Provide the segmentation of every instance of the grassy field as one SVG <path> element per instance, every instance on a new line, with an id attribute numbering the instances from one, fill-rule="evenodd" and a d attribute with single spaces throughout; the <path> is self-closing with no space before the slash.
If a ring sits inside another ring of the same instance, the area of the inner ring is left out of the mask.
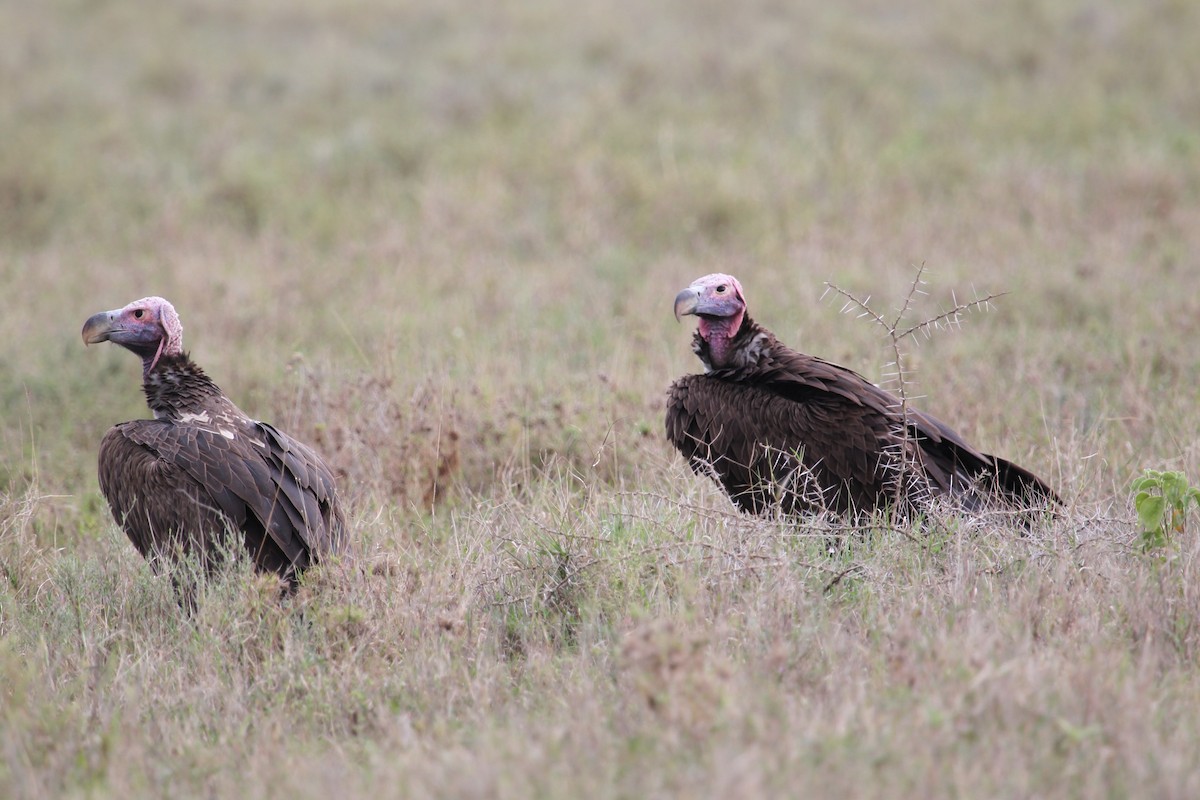
<path id="1" fill-rule="evenodd" d="M 1180 469 L 1200 483 L 1200 5 L 1188 2 L 775 2 L 553 3 L 58 0 L 0 4 L 0 415 L 0 797 L 208 796 L 671 797 L 1186 797 L 1200 795 L 1200 514 L 1166 552 L 1141 553 L 1128 484 L 1143 468 Z M 1062 519 L 1022 534 L 1001 519 L 946 518 L 914 531 L 874 530 L 829 556 L 827 525 L 748 519 L 673 454 L 661 435 L 666 387 L 699 367 L 670 302 L 693 278 L 719 269 L 741 278 L 754 316 L 790 344 L 884 380 L 888 337 L 823 294 L 829 281 L 890 312 L 903 301 L 920 263 L 928 280 L 909 317 L 916 323 L 965 298 L 1003 292 L 990 311 L 906 348 L 911 394 L 971 440 L 1045 475 L 1066 500 Z M 113 423 L 146 415 L 136 359 L 115 347 L 83 348 L 78 331 L 89 314 L 162 293 L 178 306 L 191 354 L 245 410 L 317 445 L 336 468 L 358 546 L 355 561 L 315 572 L 287 603 L 245 566 L 212 582 L 190 618 L 113 523 L 94 476 L 98 441 Z"/>

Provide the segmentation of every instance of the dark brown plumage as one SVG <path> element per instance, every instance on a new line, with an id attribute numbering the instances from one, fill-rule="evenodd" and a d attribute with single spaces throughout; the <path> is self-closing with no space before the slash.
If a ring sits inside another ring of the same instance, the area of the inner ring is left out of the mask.
<path id="1" fill-rule="evenodd" d="M 678 379 L 670 388 L 666 417 L 666 435 L 697 473 L 711 475 L 742 510 L 760 514 L 778 506 L 786 513 L 827 510 L 840 514 L 868 512 L 900 501 L 906 511 L 932 497 L 950 495 L 964 508 L 974 510 L 996 504 L 1020 507 L 1058 502 L 1053 490 L 1037 476 L 1010 461 L 978 451 L 938 419 L 909 407 L 907 414 L 907 433 L 900 400 L 851 370 L 790 349 L 748 316 L 741 286 L 734 277 L 715 273 L 698 280 L 676 297 L 676 317 L 692 313 L 700 318 L 693 345 L 707 372 Z"/>
<path id="2" fill-rule="evenodd" d="M 275 573 L 294 585 L 299 573 L 326 554 L 342 550 L 345 540 L 345 524 L 332 473 L 316 452 L 268 424 L 251 419 L 235 406 L 182 349 L 182 328 L 173 306 L 162 298 L 148 297 L 116 310 L 93 315 L 83 326 L 83 339 L 88 344 L 110 340 L 127 348 L 143 359 L 143 389 L 154 418 L 117 424 L 105 435 L 99 450 L 99 483 L 113 514 L 140 553 L 154 564 L 183 555 L 194 556 L 209 570 L 217 563 L 228 533 L 243 543 L 258 570 Z"/>

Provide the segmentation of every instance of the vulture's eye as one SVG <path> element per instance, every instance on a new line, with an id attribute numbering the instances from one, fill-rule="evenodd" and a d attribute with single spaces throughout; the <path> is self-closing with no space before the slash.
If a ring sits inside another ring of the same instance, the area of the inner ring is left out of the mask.
<path id="1" fill-rule="evenodd" d="M 727 287 L 725 287 L 727 286 L 722 284 L 717 287 L 716 290 L 717 293 L 723 293 L 725 292 Z"/>
<path id="2" fill-rule="evenodd" d="M 137 309 L 132 313 L 136 319 L 141 319 L 144 315 L 145 311 L 141 309 Z"/>

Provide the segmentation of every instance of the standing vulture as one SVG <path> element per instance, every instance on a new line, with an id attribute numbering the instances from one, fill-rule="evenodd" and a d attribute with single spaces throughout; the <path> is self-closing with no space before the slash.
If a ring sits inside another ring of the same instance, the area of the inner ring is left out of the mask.
<path id="1" fill-rule="evenodd" d="M 899 399 L 849 369 L 791 350 L 748 315 L 743 290 L 736 277 L 713 273 L 697 280 L 675 297 L 675 316 L 692 315 L 699 317 L 692 348 L 705 366 L 705 373 L 683 377 L 670 387 L 665 424 L 668 439 L 687 459 L 695 473 L 711 475 L 742 510 L 758 514 L 779 506 L 787 514 L 825 510 L 854 517 L 892 504 L 904 512 L 935 496 L 951 496 L 962 509 L 976 510 L 993 505 L 1025 507 L 1059 502 L 1047 484 L 1029 471 L 1009 461 L 979 451 L 935 417 L 908 407 L 906 415 Z"/>
<path id="2" fill-rule="evenodd" d="M 243 543 L 258 571 L 275 573 L 295 587 L 299 573 L 328 553 L 341 551 L 345 540 L 344 518 L 330 469 L 315 451 L 264 422 L 255 421 L 242 412 L 183 350 L 181 322 L 172 304 L 160 297 L 146 297 L 117 310 L 99 313 L 87 319 L 81 334 L 86 345 L 111 340 L 142 358 L 144 394 L 155 418 L 119 423 L 102 440 L 99 453 L 99 483 L 114 515 L 140 553 L 156 566 L 163 557 L 192 556 L 209 571 L 218 563 L 227 532 Z"/>

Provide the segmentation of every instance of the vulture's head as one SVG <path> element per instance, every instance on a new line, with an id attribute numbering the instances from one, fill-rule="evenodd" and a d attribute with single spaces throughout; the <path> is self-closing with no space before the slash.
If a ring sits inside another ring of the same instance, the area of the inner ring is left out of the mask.
<path id="1" fill-rule="evenodd" d="M 698 345 L 703 344 L 697 351 L 700 356 L 709 366 L 718 368 L 726 366 L 732 354 L 730 344 L 740 329 L 745 316 L 746 306 L 743 290 L 738 280 L 731 275 L 716 273 L 697 279 L 675 297 L 674 310 L 677 321 L 685 315 L 696 315 L 699 321 L 697 329 Z"/>
<path id="2" fill-rule="evenodd" d="M 162 355 L 183 355 L 182 326 L 178 315 L 171 303 L 161 297 L 151 296 L 132 302 L 122 308 L 95 314 L 86 321 L 81 332 L 85 345 L 109 341 L 120 345 L 142 357 L 145 372 L 152 370 Z"/>

